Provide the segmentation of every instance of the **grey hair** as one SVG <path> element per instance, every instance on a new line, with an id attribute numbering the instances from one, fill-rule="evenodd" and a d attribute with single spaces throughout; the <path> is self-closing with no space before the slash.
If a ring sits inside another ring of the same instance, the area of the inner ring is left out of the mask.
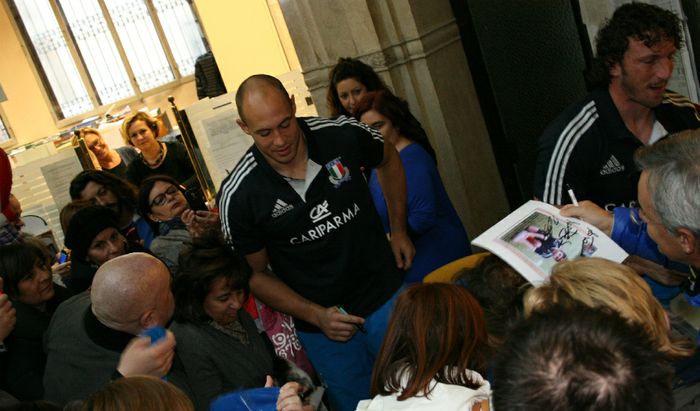
<path id="1" fill-rule="evenodd" d="M 678 228 L 684 227 L 692 231 L 696 236 L 700 237 L 700 130 L 689 130 L 668 136 L 663 140 L 653 145 L 640 148 L 635 154 L 635 163 L 639 169 L 648 173 L 648 185 L 650 192 L 652 205 L 666 229 L 674 235 L 678 235 Z"/>

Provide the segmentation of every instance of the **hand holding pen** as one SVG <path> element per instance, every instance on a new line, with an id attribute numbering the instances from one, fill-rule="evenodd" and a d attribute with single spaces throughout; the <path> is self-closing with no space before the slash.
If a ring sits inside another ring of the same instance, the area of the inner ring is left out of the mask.
<path id="1" fill-rule="evenodd" d="M 355 323 L 356 328 L 361 332 L 364 334 L 367 334 L 367 331 L 362 323 Z M 338 310 L 344 315 L 347 316 L 349 315 L 345 309 L 341 306 L 337 306 Z"/>
<path id="2" fill-rule="evenodd" d="M 339 306 L 332 306 L 327 308 L 323 308 L 317 311 L 315 323 L 329 339 L 336 341 L 343 342 L 349 340 L 355 333 L 358 329 L 363 329 L 364 319 L 361 317 L 349 314 Z"/>

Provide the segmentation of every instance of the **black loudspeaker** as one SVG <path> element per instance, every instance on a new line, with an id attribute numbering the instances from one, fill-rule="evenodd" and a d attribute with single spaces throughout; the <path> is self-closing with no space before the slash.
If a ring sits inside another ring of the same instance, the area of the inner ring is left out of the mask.
<path id="1" fill-rule="evenodd" d="M 587 91 L 583 74 L 591 59 L 591 46 L 581 19 L 578 0 L 450 0 L 458 23 L 463 45 L 511 208 L 515 208 L 532 197 L 532 187 L 537 140 L 544 129 L 564 108 L 585 95 Z"/>

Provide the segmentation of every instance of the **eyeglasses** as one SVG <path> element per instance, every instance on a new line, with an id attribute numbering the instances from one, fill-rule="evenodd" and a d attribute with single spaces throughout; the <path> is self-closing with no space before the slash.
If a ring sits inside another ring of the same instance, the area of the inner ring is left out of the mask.
<path id="1" fill-rule="evenodd" d="M 169 185 L 171 186 L 164 192 L 156 196 L 152 201 L 150 205 L 152 207 L 157 206 L 161 206 L 165 204 L 167 200 L 166 195 L 170 197 L 174 196 L 179 190 L 179 188 L 173 185 Z"/>

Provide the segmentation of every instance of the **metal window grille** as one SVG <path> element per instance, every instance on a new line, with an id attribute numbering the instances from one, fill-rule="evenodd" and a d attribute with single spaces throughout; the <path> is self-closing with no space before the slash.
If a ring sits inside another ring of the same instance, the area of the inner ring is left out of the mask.
<path id="1" fill-rule="evenodd" d="M 142 98 L 150 91 L 174 82 L 193 73 L 196 58 L 207 51 L 202 33 L 189 0 L 13 0 L 16 19 L 24 36 L 58 118 L 62 119 L 100 110 L 101 106 L 133 98 Z"/>

